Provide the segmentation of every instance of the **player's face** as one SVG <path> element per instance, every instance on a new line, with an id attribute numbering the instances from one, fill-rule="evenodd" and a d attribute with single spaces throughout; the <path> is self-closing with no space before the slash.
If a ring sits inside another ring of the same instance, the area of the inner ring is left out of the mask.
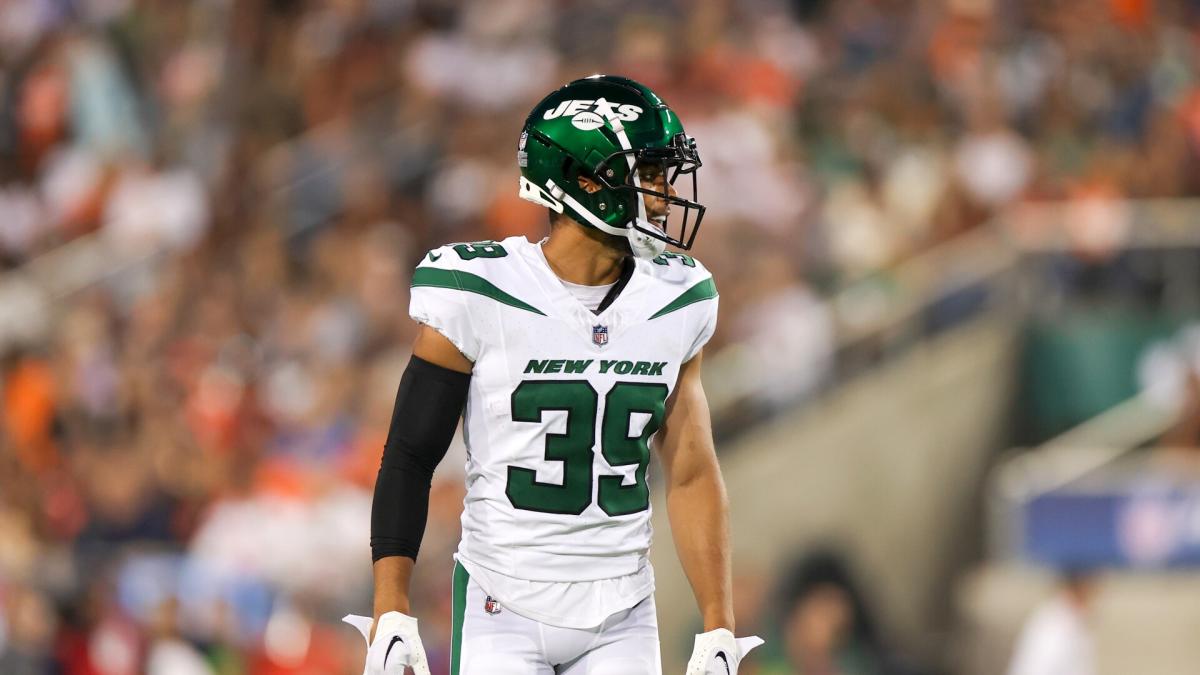
<path id="1" fill-rule="evenodd" d="M 638 167 L 638 177 L 642 187 L 651 190 L 669 195 L 673 197 L 677 194 L 674 188 L 666 179 L 661 166 L 656 164 L 646 164 Z M 669 213 L 669 205 L 665 198 L 650 195 L 643 195 L 647 217 L 651 221 L 660 225 L 664 224 Z"/>

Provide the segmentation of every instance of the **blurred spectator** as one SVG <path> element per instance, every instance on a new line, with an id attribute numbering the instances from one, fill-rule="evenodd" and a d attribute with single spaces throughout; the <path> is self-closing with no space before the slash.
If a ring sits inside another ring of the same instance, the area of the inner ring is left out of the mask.
<path id="1" fill-rule="evenodd" d="M 1200 370 L 1200 328 L 1197 324 L 1181 329 L 1176 335 L 1149 345 L 1141 355 L 1138 364 L 1138 380 L 1142 393 L 1151 403 L 1171 411 L 1182 411 L 1186 409 L 1189 397 L 1190 382 Z"/>
<path id="2" fill-rule="evenodd" d="M 115 179 L 103 219 L 104 232 L 118 250 L 152 252 L 160 248 L 175 249 L 187 249 L 198 243 L 208 226 L 208 204 L 203 186 L 193 172 L 183 169 L 156 171 L 149 167 L 130 165 Z"/>
<path id="3" fill-rule="evenodd" d="M 1098 674 L 1093 631 L 1089 624 L 1089 616 L 1097 582 L 1093 575 L 1087 572 L 1074 571 L 1065 573 L 1055 594 L 1038 607 L 1022 627 L 1008 670 L 1008 675 L 1093 675 Z"/>
<path id="4" fill-rule="evenodd" d="M 176 598 L 167 598 L 160 604 L 150 627 L 153 641 L 148 650 L 145 667 L 146 675 L 209 675 L 213 672 L 201 653 L 192 645 L 181 637 L 178 622 L 178 602 Z"/>
<path id="5" fill-rule="evenodd" d="M 764 660 L 760 671 L 761 675 L 881 675 L 912 672 L 900 666 L 882 642 L 875 617 L 871 614 L 862 590 L 841 555 L 828 551 L 816 551 L 803 557 L 783 579 L 776 627 L 780 634 L 777 640 L 767 642 L 775 656 Z"/>
<path id="6" fill-rule="evenodd" d="M 13 675 L 40 675 L 52 669 L 51 662 L 56 624 L 55 615 L 48 599 L 35 590 L 20 586 L 7 589 L 0 587 L 0 641 L 0 671 Z"/>
<path id="7" fill-rule="evenodd" d="M 757 256 L 757 263 L 742 282 L 753 300 L 733 305 L 726 316 L 749 380 L 757 383 L 753 395 L 755 402 L 769 410 L 781 409 L 801 397 L 816 393 L 830 373 L 835 349 L 832 317 L 828 308 L 804 285 L 791 283 L 793 263 L 782 251 L 765 251 Z"/>
<path id="8" fill-rule="evenodd" d="M 1179 409 L 1178 417 L 1174 425 L 1160 437 L 1158 444 L 1164 448 L 1192 450 L 1200 449 L 1200 375 L 1193 371 L 1187 375 L 1182 405 Z"/>
<path id="9" fill-rule="evenodd" d="M 1190 450 L 1200 448 L 1200 324 L 1192 324 L 1183 328 L 1173 340 L 1157 343 L 1149 347 L 1142 356 L 1138 365 L 1139 382 L 1144 396 L 1152 403 L 1172 413 L 1175 421 L 1159 440 L 1157 445 L 1168 450 Z"/>

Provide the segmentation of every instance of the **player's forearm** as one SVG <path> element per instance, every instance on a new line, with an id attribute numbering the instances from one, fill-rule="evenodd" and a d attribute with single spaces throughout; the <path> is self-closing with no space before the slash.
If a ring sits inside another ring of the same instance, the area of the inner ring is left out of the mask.
<path id="1" fill-rule="evenodd" d="M 410 615 L 409 591 L 412 572 L 415 562 L 412 558 L 401 556 L 388 556 L 375 561 L 373 566 L 374 578 L 374 615 L 376 619 L 385 612 L 396 611 Z"/>
<path id="2" fill-rule="evenodd" d="M 453 437 L 469 386 L 469 375 L 427 361 L 414 349 L 414 355 L 402 376 L 373 496 L 371 520 L 371 545 L 375 585 L 374 614 L 376 618 L 390 610 L 409 614 L 409 583 L 426 525 L 430 485 L 435 468 L 444 455 Z"/>
<path id="3" fill-rule="evenodd" d="M 693 590 L 704 624 L 705 631 L 721 628 L 734 629 L 731 589 L 731 563 L 727 497 L 719 471 L 715 466 L 684 483 L 668 487 L 667 506 L 674 541 L 680 561 Z"/>

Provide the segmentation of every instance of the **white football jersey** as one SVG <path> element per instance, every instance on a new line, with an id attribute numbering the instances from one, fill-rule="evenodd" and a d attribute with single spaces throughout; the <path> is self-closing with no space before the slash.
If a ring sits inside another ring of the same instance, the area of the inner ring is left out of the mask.
<path id="1" fill-rule="evenodd" d="M 647 471 L 650 442 L 663 421 L 665 403 L 675 385 L 681 365 L 697 353 L 714 332 L 718 297 L 711 274 L 691 257 L 668 253 L 652 261 L 638 260 L 627 285 L 607 308 L 597 315 L 576 300 L 549 267 L 539 245 L 516 236 L 502 241 L 447 245 L 429 252 L 413 273 L 410 315 L 446 336 L 474 364 L 464 419 L 464 437 L 469 450 L 459 558 L 511 577 L 548 582 L 580 582 L 632 575 L 646 567 L 651 534 Z"/>

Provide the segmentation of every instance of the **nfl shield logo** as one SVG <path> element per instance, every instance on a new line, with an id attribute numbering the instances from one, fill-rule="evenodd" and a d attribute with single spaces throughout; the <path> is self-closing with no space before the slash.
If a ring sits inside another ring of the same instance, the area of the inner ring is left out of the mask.
<path id="1" fill-rule="evenodd" d="M 486 596 L 484 607 L 485 612 L 490 615 L 496 615 L 501 612 L 501 608 L 498 602 L 494 600 L 491 596 Z"/>
<path id="2" fill-rule="evenodd" d="M 603 346 L 607 344 L 608 340 L 608 326 L 599 325 L 594 326 L 592 335 L 593 339 L 593 343 L 597 346 Z"/>

